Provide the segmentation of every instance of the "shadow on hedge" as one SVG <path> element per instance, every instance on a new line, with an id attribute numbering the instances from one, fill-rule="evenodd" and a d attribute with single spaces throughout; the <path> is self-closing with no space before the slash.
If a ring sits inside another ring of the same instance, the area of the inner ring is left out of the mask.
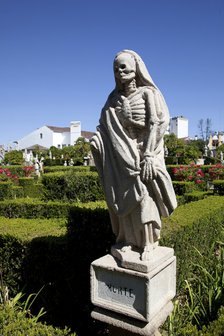
<path id="1" fill-rule="evenodd" d="M 79 218 L 80 214 L 71 210 L 68 220 L 68 234 L 62 237 L 44 237 L 33 239 L 28 246 L 26 256 L 23 261 L 22 270 L 22 278 L 25 285 L 23 291 L 26 293 L 37 293 L 43 286 L 43 289 L 34 303 L 32 308 L 35 314 L 42 306 L 48 312 L 44 317 L 46 322 L 54 326 L 61 327 L 67 326 L 80 336 L 85 334 L 98 335 L 103 335 L 107 334 L 107 329 L 105 324 L 93 320 L 90 315 L 93 307 L 90 301 L 90 265 L 92 261 L 108 253 L 111 245 L 114 243 L 114 237 L 112 233 L 108 214 L 106 210 L 101 222 L 94 220 L 94 215 L 91 209 L 87 209 L 86 217 Z"/>

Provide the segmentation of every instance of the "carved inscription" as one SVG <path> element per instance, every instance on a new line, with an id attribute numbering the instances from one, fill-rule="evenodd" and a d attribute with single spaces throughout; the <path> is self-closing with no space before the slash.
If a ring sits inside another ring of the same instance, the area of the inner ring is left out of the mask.
<path id="1" fill-rule="evenodd" d="M 115 286 L 111 284 L 106 284 L 106 285 L 109 289 L 112 292 L 116 294 L 121 295 L 127 296 L 131 298 L 134 298 L 133 291 L 133 289 L 125 287 L 119 286 Z"/>

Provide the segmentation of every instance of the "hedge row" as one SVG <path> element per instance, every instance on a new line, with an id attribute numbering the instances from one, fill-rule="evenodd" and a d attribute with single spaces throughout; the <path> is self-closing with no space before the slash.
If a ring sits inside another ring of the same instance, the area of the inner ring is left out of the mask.
<path id="1" fill-rule="evenodd" d="M 57 201 L 53 201 L 45 202 L 37 199 L 27 198 L 20 198 L 22 199 L 8 200 L 0 201 L 0 215 L 9 218 L 62 218 L 68 216 L 69 208 L 73 205 L 70 203 L 64 203 Z"/>
<path id="2" fill-rule="evenodd" d="M 89 202 L 99 200 L 103 200 L 104 196 L 103 192 L 99 178 L 98 173 L 94 172 L 76 172 L 75 174 L 72 172 L 68 173 L 60 172 L 55 173 L 50 173 L 44 174 L 42 178 L 43 190 L 43 200 L 55 200 L 77 202 Z"/>
<path id="3" fill-rule="evenodd" d="M 59 166 L 44 166 L 44 173 L 57 172 L 88 172 L 92 171 L 95 167 L 87 166 L 65 166 L 61 165 Z"/>
<path id="4" fill-rule="evenodd" d="M 41 197 L 42 193 L 42 188 L 43 188 L 42 184 L 38 183 L 37 183 L 35 179 L 31 177 L 22 177 L 18 179 L 18 185 L 13 184 L 11 181 L 1 181 L 0 184 L 0 200 L 7 199 L 11 199 L 23 197 L 28 197 L 37 198 Z"/>
<path id="5" fill-rule="evenodd" d="M 64 230 L 62 235 L 49 237 L 50 233 L 46 233 L 42 236 L 38 235 L 38 227 L 40 220 L 34 220 L 16 219 L 26 222 L 26 231 L 30 232 L 30 225 L 36 226 L 36 237 L 29 240 L 25 239 L 25 231 L 20 236 L 16 236 L 17 229 L 8 236 L 4 230 L 0 238 L 0 262 L 3 272 L 3 276 L 12 292 L 13 287 L 17 293 L 21 285 L 26 293 L 34 293 L 44 286 L 44 289 L 36 303 L 35 309 L 39 310 L 43 306 L 48 313 L 46 319 L 48 323 L 62 326 L 67 325 L 80 335 L 87 333 L 93 334 L 93 329 L 97 327 L 90 317 L 92 306 L 90 302 L 89 267 L 91 262 L 101 256 L 109 253 L 111 245 L 116 241 L 112 232 L 108 212 L 104 202 L 79 204 L 70 208 L 67 226 L 68 235 L 64 235 Z M 177 258 L 177 284 L 178 292 L 181 291 L 184 280 L 189 278 L 194 270 L 192 264 L 199 259 L 195 249 L 196 247 L 204 256 L 216 240 L 223 240 L 223 229 L 224 207 L 223 196 L 212 196 L 207 199 L 179 206 L 169 218 L 163 220 L 161 245 L 173 247 Z M 49 220 L 42 220 L 45 225 L 49 224 Z M 213 267 L 212 261 L 210 267 Z"/>
<path id="6" fill-rule="evenodd" d="M 224 180 L 215 180 L 213 181 L 214 189 L 214 194 L 223 195 L 224 195 Z"/>

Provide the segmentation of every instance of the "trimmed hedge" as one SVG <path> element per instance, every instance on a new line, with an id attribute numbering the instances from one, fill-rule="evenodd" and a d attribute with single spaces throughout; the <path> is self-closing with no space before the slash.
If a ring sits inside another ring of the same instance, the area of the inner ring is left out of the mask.
<path id="1" fill-rule="evenodd" d="M 19 292 L 24 285 L 23 272 L 23 264 L 24 260 L 27 255 L 29 242 L 38 237 L 61 237 L 66 234 L 66 224 L 65 219 L 51 219 L 47 220 L 39 219 L 9 219 L 4 217 L 0 217 L 0 269 L 3 275 L 4 283 L 10 288 L 10 296 Z"/>
<path id="2" fill-rule="evenodd" d="M 201 200 L 209 196 L 212 196 L 213 195 L 213 191 L 198 191 L 197 190 L 193 191 L 194 192 L 184 194 L 184 199 L 185 203 L 199 201 L 197 200 Z"/>
<path id="3" fill-rule="evenodd" d="M 19 285 L 23 284 L 26 293 L 38 292 L 44 285 L 44 289 L 34 307 L 38 311 L 43 306 L 47 312 L 46 321 L 51 324 L 60 326 L 67 325 L 77 332 L 79 336 L 93 333 L 98 326 L 92 321 L 90 314 L 93 307 L 90 302 L 90 287 L 89 283 L 90 277 L 89 271 L 91 262 L 101 256 L 109 253 L 111 245 L 115 244 L 115 238 L 112 232 L 107 208 L 105 202 L 90 203 L 73 205 L 70 209 L 67 225 L 68 236 L 62 235 L 50 237 L 46 232 L 44 236 L 35 238 L 29 241 L 20 239 L 25 232 L 18 238 L 6 237 L 4 234 L 4 241 L 0 241 L 0 249 L 1 263 L 4 267 L 6 278 L 13 287 L 11 278 L 14 277 L 14 286 L 19 287 L 17 279 L 21 279 Z M 215 241 L 223 239 L 224 197 L 220 196 L 210 196 L 209 198 L 179 206 L 169 218 L 163 220 L 161 245 L 173 247 L 177 258 L 177 290 L 181 291 L 184 280 L 189 278 L 193 270 L 192 263 L 198 261 L 198 255 L 195 251 L 195 247 L 205 256 Z M 36 225 L 38 231 L 37 220 L 26 220 Z M 19 244 L 13 244 L 12 238 Z M 7 245 L 10 238 L 11 244 Z M 30 231 L 29 226 L 26 231 Z"/>
<path id="4" fill-rule="evenodd" d="M 52 201 L 46 202 L 39 200 L 35 199 L 23 198 L 19 198 L 21 199 L 7 200 L 0 201 L 0 216 L 3 216 L 7 218 L 27 218 L 31 219 L 38 218 L 67 218 L 71 208 L 78 208 L 78 209 L 82 208 L 86 205 L 87 207 L 92 205 L 96 207 L 100 204 L 102 207 L 102 204 L 107 204 L 103 201 L 99 201 L 87 203 L 64 203 L 57 201 Z"/>
<path id="5" fill-rule="evenodd" d="M 60 165 L 62 166 L 44 166 L 44 173 L 61 172 L 79 172 L 89 172 L 91 168 L 90 166 L 66 166 Z"/>
<path id="6" fill-rule="evenodd" d="M 68 173 L 60 172 L 55 173 L 50 173 L 44 174 L 42 178 L 43 190 L 43 200 L 58 200 L 66 202 L 89 202 L 99 200 L 103 200 L 104 196 L 99 177 L 97 172 L 72 172 Z"/>
<path id="7" fill-rule="evenodd" d="M 205 199 L 179 206 L 169 218 L 163 219 L 163 224 L 161 245 L 173 247 L 177 258 L 177 285 L 178 291 L 183 286 L 184 280 L 189 278 L 192 271 L 192 263 L 198 261 L 198 256 L 195 249 L 198 249 L 202 254 L 207 255 L 207 251 L 215 242 L 224 240 L 223 223 L 224 225 L 224 198 L 221 196 L 211 196 Z"/>
<path id="8" fill-rule="evenodd" d="M 172 183 L 174 188 L 175 194 L 179 196 L 181 196 L 185 194 L 185 193 L 189 193 L 193 191 L 194 189 L 195 191 L 195 183 L 193 182 L 177 181 L 173 181 Z"/>
<path id="9" fill-rule="evenodd" d="M 223 195 L 224 195 L 224 180 L 215 180 L 213 181 L 214 189 L 214 194 Z"/>
<path id="10" fill-rule="evenodd" d="M 13 185 L 11 181 L 4 181 L 0 182 L 0 200 L 11 198 L 12 194 L 12 187 Z"/>
<path id="11" fill-rule="evenodd" d="M 8 200 L 0 201 L 0 215 L 9 218 L 63 218 L 67 217 L 70 207 L 74 205 L 71 203 L 64 203 L 57 201 L 52 201 L 46 202 L 36 199 L 22 198 L 20 199 Z"/>

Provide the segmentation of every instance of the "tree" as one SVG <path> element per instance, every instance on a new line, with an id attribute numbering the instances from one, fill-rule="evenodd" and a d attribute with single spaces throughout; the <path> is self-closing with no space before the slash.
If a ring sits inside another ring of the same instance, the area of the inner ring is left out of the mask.
<path id="1" fill-rule="evenodd" d="M 76 141 L 75 145 L 74 146 L 75 156 L 75 160 L 78 164 L 79 163 L 83 164 L 84 160 L 84 157 L 88 156 L 88 155 L 90 152 L 90 144 L 85 138 L 81 137 L 79 137 Z"/>
<path id="2" fill-rule="evenodd" d="M 211 119 L 207 118 L 206 120 L 202 119 L 199 120 L 198 124 L 199 134 L 202 139 L 207 141 L 208 140 L 211 133 L 211 126 L 212 124 Z"/>
<path id="3" fill-rule="evenodd" d="M 10 151 L 6 153 L 5 152 L 4 161 L 6 164 L 15 165 L 22 165 L 24 160 L 23 157 L 23 153 L 20 149 L 19 151 L 17 150 L 14 150 Z"/>
<path id="4" fill-rule="evenodd" d="M 55 159 L 60 159 L 61 157 L 62 151 L 61 149 L 54 146 L 51 146 L 50 149 L 52 156 L 53 157 L 57 158 Z"/>
<path id="5" fill-rule="evenodd" d="M 202 155 L 204 143 L 203 141 L 191 141 L 186 143 L 183 139 L 178 139 L 175 134 L 164 135 L 164 143 L 168 150 L 168 157 L 170 158 L 172 157 L 177 159 L 172 161 L 177 163 L 184 164 L 188 164 L 192 162 L 196 162 L 197 159 Z M 200 144 L 200 149 L 199 147 Z"/>

